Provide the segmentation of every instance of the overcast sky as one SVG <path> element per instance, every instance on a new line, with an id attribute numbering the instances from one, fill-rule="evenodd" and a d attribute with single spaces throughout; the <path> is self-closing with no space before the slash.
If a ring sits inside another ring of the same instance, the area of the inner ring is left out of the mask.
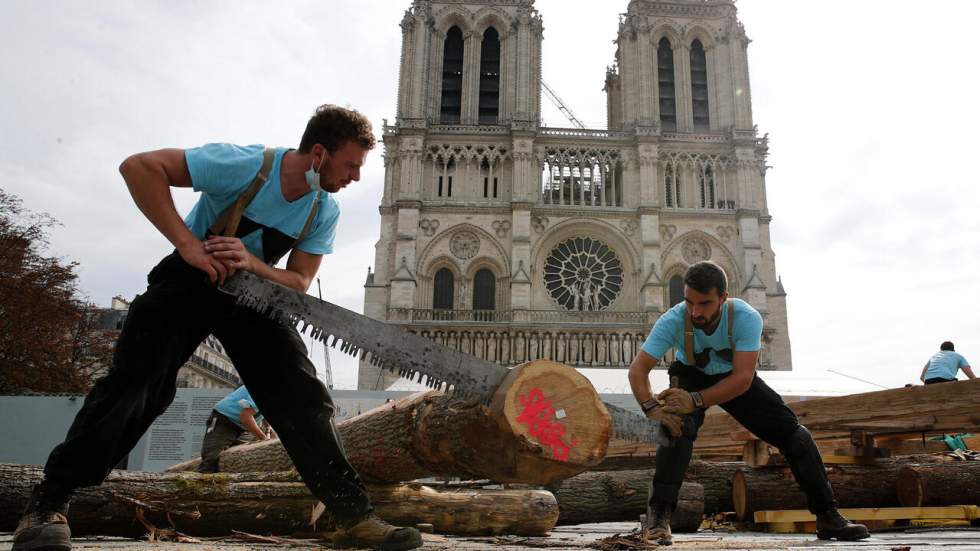
<path id="1" fill-rule="evenodd" d="M 947 339 L 980 369 L 980 324 L 974 279 L 980 270 L 980 195 L 974 150 L 980 125 L 975 30 L 980 4 L 969 0 L 940 2 L 824 0 L 818 3 L 742 0 L 737 5 L 748 34 L 754 117 L 761 133 L 770 133 L 768 192 L 776 266 L 787 290 L 794 373 L 765 375 L 777 390 L 793 394 L 876 390 L 845 375 L 887 386 L 916 382 L 924 361 Z M 295 146 L 314 106 L 324 103 L 348 104 L 367 114 L 379 130 L 383 118 L 394 120 L 401 34 L 398 25 L 409 0 L 144 2 L 8 0 L 0 3 L 0 187 L 21 197 L 29 210 L 48 212 L 64 224 L 52 234 L 52 253 L 80 262 L 81 288 L 91 301 L 106 306 L 113 295 L 131 297 L 145 288 L 145 274 L 171 247 L 134 208 L 116 167 L 130 153 L 165 147 L 190 147 L 210 142 Z M 595 128 L 605 125 L 604 73 L 613 58 L 618 13 L 625 11 L 627 1 L 537 0 L 544 22 L 543 76 L 582 121 Z M 339 193 L 343 211 L 334 254 L 323 262 L 324 298 L 360 312 L 363 308 L 363 281 L 377 241 L 383 171 L 379 149 L 371 154 L 360 182 Z M 626 373 L 620 370 L 592 376 L 601 391 L 627 391 Z M 334 377 L 339 387 L 355 386 L 354 363 L 334 353 Z M 544 120 L 553 127 L 568 125 L 559 112 L 544 101 Z M 195 194 L 182 189 L 174 193 L 182 214 L 194 204 Z"/>

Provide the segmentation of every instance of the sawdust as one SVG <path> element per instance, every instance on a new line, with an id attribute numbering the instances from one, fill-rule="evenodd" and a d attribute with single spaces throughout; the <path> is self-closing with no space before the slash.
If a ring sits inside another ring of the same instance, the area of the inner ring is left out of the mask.
<path id="1" fill-rule="evenodd" d="M 727 541 L 722 537 L 711 539 L 702 539 L 686 541 L 677 541 L 676 536 L 672 546 L 662 546 L 652 541 L 642 542 L 638 530 L 627 534 L 618 534 L 597 540 L 588 546 L 601 551 L 645 551 L 652 550 L 671 551 L 675 549 L 746 549 L 745 541 L 734 539 Z M 764 546 L 769 549 L 791 547 L 790 543 L 777 541 L 766 541 Z M 764 542 L 753 542 L 753 546 L 761 546 Z"/>

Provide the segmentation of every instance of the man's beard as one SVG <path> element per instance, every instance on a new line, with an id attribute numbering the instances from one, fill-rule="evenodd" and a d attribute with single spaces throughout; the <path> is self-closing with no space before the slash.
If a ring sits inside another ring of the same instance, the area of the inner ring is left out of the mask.
<path id="1" fill-rule="evenodd" d="M 699 329 L 703 329 L 712 325 L 714 322 L 718 320 L 721 314 L 721 310 L 720 306 L 718 310 L 715 314 L 711 319 L 701 318 L 692 318 L 692 325 Z"/>

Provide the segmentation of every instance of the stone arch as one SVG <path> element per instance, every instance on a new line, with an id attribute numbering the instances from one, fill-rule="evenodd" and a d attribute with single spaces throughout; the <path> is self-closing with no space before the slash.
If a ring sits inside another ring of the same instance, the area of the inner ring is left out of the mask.
<path id="1" fill-rule="evenodd" d="M 499 279 L 508 275 L 503 264 L 497 259 L 489 255 L 481 254 L 469 261 L 465 270 L 464 277 L 471 281 L 475 276 L 476 272 L 484 268 L 489 269 Z"/>
<path id="2" fill-rule="evenodd" d="M 654 48 L 658 46 L 662 38 L 667 38 L 671 45 L 672 49 L 676 50 L 683 42 L 682 38 L 683 34 L 680 28 L 672 21 L 668 20 L 654 28 L 651 37 Z"/>
<path id="3" fill-rule="evenodd" d="M 448 6 L 433 14 L 432 18 L 434 22 L 434 30 L 444 39 L 450 28 L 455 25 L 459 27 L 465 37 L 468 33 L 473 31 L 472 20 L 474 15 L 467 9 L 460 6 Z"/>
<path id="4" fill-rule="evenodd" d="M 664 281 L 668 281 L 676 272 L 671 271 L 680 267 L 682 276 L 688 265 L 679 255 L 682 244 L 693 237 L 697 237 L 707 242 L 712 247 L 712 254 L 710 258 L 721 266 L 725 271 L 729 281 L 729 291 L 732 296 L 737 295 L 740 291 L 743 278 L 738 262 L 728 247 L 715 237 L 700 230 L 692 230 L 676 236 L 668 247 L 664 249 L 661 255 L 661 264 L 669 267 L 663 274 Z"/>
<path id="5" fill-rule="evenodd" d="M 707 28 L 697 23 L 694 23 L 686 27 L 684 35 L 684 44 L 689 48 L 695 39 L 699 40 L 702 44 L 703 48 L 707 52 L 713 49 L 716 45 L 716 41 L 711 31 Z"/>
<path id="6" fill-rule="evenodd" d="M 634 245 L 625 235 L 622 229 L 604 220 L 567 219 L 555 224 L 547 230 L 532 248 L 530 254 L 531 262 L 535 272 L 532 276 L 532 307 L 541 307 L 547 304 L 549 309 L 553 307 L 552 301 L 544 302 L 544 293 L 540 292 L 544 287 L 543 268 L 545 257 L 553 248 L 566 239 L 577 236 L 585 236 L 598 239 L 614 249 L 622 265 L 624 276 L 623 288 L 618 297 L 608 307 L 609 311 L 638 309 L 640 294 L 637 290 L 640 282 L 640 254 Z"/>
<path id="7" fill-rule="evenodd" d="M 492 26 L 496 29 L 501 41 L 507 36 L 510 25 L 508 22 L 511 19 L 506 12 L 497 7 L 491 6 L 485 6 L 476 11 L 472 17 L 475 22 L 472 28 L 481 37 L 487 29 Z"/>
<path id="8" fill-rule="evenodd" d="M 417 274 L 417 279 L 428 283 L 424 287 L 425 291 L 423 295 L 417 297 L 416 303 L 423 308 L 433 308 L 435 287 L 434 282 L 436 273 L 440 270 L 445 268 L 449 270 L 453 277 L 453 309 L 457 307 L 460 301 L 460 287 L 463 271 L 453 258 L 447 255 L 440 255 L 428 263 L 423 271 Z"/>
<path id="9" fill-rule="evenodd" d="M 442 256 L 450 256 L 446 253 L 435 253 L 438 247 L 452 238 L 459 231 L 468 230 L 477 234 L 481 241 L 481 249 L 474 258 L 463 261 L 452 260 L 459 268 L 459 274 L 464 275 L 469 267 L 475 260 L 486 257 L 497 258 L 502 270 L 500 275 L 510 275 L 509 257 L 506 251 L 492 234 L 484 229 L 469 223 L 462 223 L 447 228 L 442 231 L 424 247 L 419 257 L 421 260 L 418 264 L 428 275 L 431 262 Z M 483 244 L 491 245 L 493 253 L 488 255 L 489 251 L 482 249 Z"/>

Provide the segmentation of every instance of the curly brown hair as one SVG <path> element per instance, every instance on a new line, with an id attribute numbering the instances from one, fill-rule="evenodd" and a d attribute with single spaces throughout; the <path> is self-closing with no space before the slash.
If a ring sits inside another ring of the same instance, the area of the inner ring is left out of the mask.
<path id="1" fill-rule="evenodd" d="M 328 152 L 334 153 L 348 141 L 352 141 L 367 150 L 373 149 L 376 143 L 372 130 L 370 121 L 362 114 L 355 110 L 329 104 L 325 104 L 318 107 L 308 123 L 304 132 L 298 149 L 298 153 L 308 153 L 315 144 L 320 143 Z"/>

